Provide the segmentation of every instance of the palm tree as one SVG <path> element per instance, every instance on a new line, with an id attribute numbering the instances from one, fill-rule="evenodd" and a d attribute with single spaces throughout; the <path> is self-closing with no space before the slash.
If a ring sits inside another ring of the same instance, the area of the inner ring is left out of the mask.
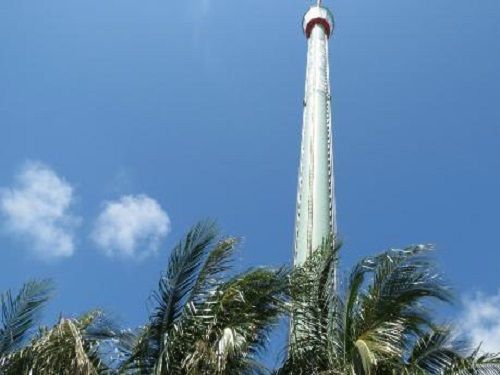
<path id="1" fill-rule="evenodd" d="M 500 355 L 496 354 L 480 354 L 479 348 L 472 350 L 467 342 L 463 340 L 458 340 L 453 338 L 453 330 L 449 327 L 434 327 L 433 329 L 421 335 L 410 350 L 404 370 L 404 374 L 413 375 L 427 374 L 432 375 L 467 375 L 471 374 L 480 375 L 500 375 Z"/>
<path id="2" fill-rule="evenodd" d="M 158 291 L 153 294 L 155 306 L 147 324 L 133 333 L 129 330 L 120 330 L 100 311 L 92 311 L 78 318 L 60 318 L 52 328 L 41 327 L 35 335 L 31 335 L 37 314 L 48 298 L 51 287 L 48 282 L 28 282 L 15 299 L 9 291 L 1 297 L 3 318 L 0 333 L 0 373 L 5 374 L 83 375 L 125 373 L 166 374 L 214 374 L 263 372 L 264 368 L 258 361 L 258 355 L 267 345 L 267 335 L 282 312 L 288 284 L 286 269 L 273 270 L 262 268 L 255 268 L 233 276 L 229 275 L 232 258 L 238 242 L 235 238 L 221 238 L 214 223 L 206 221 L 194 226 L 172 252 L 165 274 L 160 279 Z"/>
<path id="3" fill-rule="evenodd" d="M 287 357 L 279 370 L 279 374 L 485 374 L 500 374 L 499 357 L 494 355 L 479 355 L 477 351 L 471 352 L 458 342 L 451 340 L 448 331 L 437 328 L 431 314 L 430 301 L 452 302 L 452 294 L 441 278 L 429 256 L 430 247 L 421 245 L 399 250 L 389 250 L 375 256 L 363 259 L 354 266 L 343 289 L 337 290 L 335 272 L 339 246 L 334 247 L 332 238 L 328 238 L 303 266 L 294 270 L 291 280 L 291 332 Z"/>
<path id="4" fill-rule="evenodd" d="M 51 329 L 37 326 L 38 317 L 52 294 L 53 286 L 50 280 L 26 282 L 15 297 L 10 290 L 0 295 L 1 320 L 0 327 L 0 373 L 5 375 L 36 374 L 58 375 L 63 374 L 92 374 L 112 372 L 113 370 L 103 358 L 111 358 L 102 346 L 116 341 L 125 342 L 128 335 L 127 331 L 118 331 L 101 311 L 92 311 L 77 319 L 71 318 L 60 318 L 57 324 Z"/>
<path id="5" fill-rule="evenodd" d="M 40 327 L 37 334 L 33 337 L 30 343 L 23 348 L 13 352 L 4 358 L 2 370 L 2 374 L 11 375 L 27 374 L 64 375 L 85 375 L 112 374 L 117 372 L 113 365 L 115 343 L 124 343 L 130 336 L 129 332 L 116 330 L 113 323 L 98 309 L 87 313 L 78 318 L 61 318 L 52 328 Z"/>
<path id="6" fill-rule="evenodd" d="M 158 291 L 154 293 L 154 307 L 147 323 L 137 334 L 135 343 L 125 351 L 127 358 L 121 366 L 121 373 L 170 374 L 228 374 L 263 373 L 265 368 L 258 362 L 258 355 L 266 347 L 268 334 L 282 312 L 288 284 L 287 271 L 282 269 L 255 268 L 230 277 L 231 263 L 238 241 L 231 237 L 221 238 L 213 222 L 205 221 L 194 226 L 172 251 L 166 272 L 159 281 Z"/>
<path id="7" fill-rule="evenodd" d="M 15 297 L 10 289 L 0 295 L 0 307 L 1 311 L 0 322 L 0 372 L 2 369 L 7 357 L 19 350 L 25 345 L 33 331 L 41 310 L 49 299 L 53 289 L 52 284 L 49 280 L 42 280 L 38 281 L 29 281 L 23 285 Z"/>

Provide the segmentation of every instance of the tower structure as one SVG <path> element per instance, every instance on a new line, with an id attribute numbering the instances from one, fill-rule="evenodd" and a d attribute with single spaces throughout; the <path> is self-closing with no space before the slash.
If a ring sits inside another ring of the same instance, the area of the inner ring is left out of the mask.
<path id="1" fill-rule="evenodd" d="M 331 97 L 329 73 L 329 54 L 328 43 L 334 27 L 333 17 L 330 11 L 318 0 L 317 4 L 311 7 L 304 16 L 303 23 L 303 28 L 308 44 L 306 77 L 303 116 L 301 153 L 298 183 L 295 235 L 295 244 L 294 265 L 301 265 L 314 250 L 320 246 L 324 238 L 331 234 L 336 235 L 336 212 L 334 194 L 332 135 Z"/>

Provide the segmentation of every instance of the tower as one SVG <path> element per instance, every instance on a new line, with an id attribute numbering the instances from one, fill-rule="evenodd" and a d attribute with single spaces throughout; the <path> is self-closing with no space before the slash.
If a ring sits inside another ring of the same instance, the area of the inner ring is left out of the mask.
<path id="1" fill-rule="evenodd" d="M 305 15 L 303 21 L 303 28 L 308 44 L 306 76 L 303 116 L 301 152 L 298 184 L 295 235 L 295 244 L 294 265 L 302 265 L 311 252 L 321 245 L 322 240 L 330 234 L 336 235 L 336 213 L 334 195 L 333 160 L 332 155 L 332 132 L 331 99 L 329 72 L 328 42 L 334 27 L 333 17 L 330 11 L 321 4 L 321 0 L 318 3 L 310 8 Z"/>

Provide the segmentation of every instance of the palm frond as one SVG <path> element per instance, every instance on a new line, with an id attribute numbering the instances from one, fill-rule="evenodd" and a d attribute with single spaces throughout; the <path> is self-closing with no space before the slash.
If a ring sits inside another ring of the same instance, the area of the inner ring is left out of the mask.
<path id="1" fill-rule="evenodd" d="M 64 374 L 89 375 L 106 374 L 109 370 L 101 359 L 99 353 L 99 342 L 91 336 L 87 337 L 86 333 L 102 313 L 95 311 L 84 315 L 78 319 L 61 318 L 59 322 L 52 328 L 45 331 L 27 347 L 14 353 L 6 361 L 4 373 L 8 375 L 27 374 L 42 374 L 53 375 Z"/>
<path id="2" fill-rule="evenodd" d="M 215 239 L 217 235 L 217 230 L 215 224 L 209 221 L 205 221 L 197 224 L 189 231 L 185 237 L 173 250 L 170 257 L 166 274 L 160 279 L 158 292 L 154 294 L 157 305 L 151 320 L 151 329 L 157 340 L 161 341 L 162 336 L 171 329 L 173 325 L 181 315 L 184 308 L 184 304 L 187 300 L 195 285 L 198 278 L 198 272 L 209 247 Z"/>
<path id="3" fill-rule="evenodd" d="M 267 334 L 283 309 L 283 302 L 288 284 L 286 270 L 255 269 L 230 278 L 228 274 L 235 248 L 238 242 L 235 238 L 223 238 L 217 241 L 217 230 L 212 222 L 202 222 L 194 227 L 173 251 L 165 274 L 160 281 L 159 290 L 155 295 L 156 307 L 147 324 L 137 338 L 134 348 L 122 367 L 123 373 L 149 373 L 160 374 L 183 373 L 195 374 L 233 372 L 244 373 L 251 368 L 256 371 L 260 367 L 255 359 L 267 343 Z"/>
<path id="4" fill-rule="evenodd" d="M 288 273 L 286 269 L 271 270 L 258 268 L 232 278 L 227 282 L 221 285 L 214 293 L 191 318 L 190 328 L 183 333 L 191 337 L 192 346 L 184 360 L 184 365 L 188 373 L 225 373 L 233 371 L 244 373 L 246 365 L 257 369 L 255 359 L 268 343 L 268 335 L 283 309 L 283 302 L 288 285 L 287 278 Z"/>
<path id="5" fill-rule="evenodd" d="M 429 313 L 429 301 L 434 300 L 449 302 L 453 299 L 449 289 L 435 270 L 434 263 L 428 256 L 429 246 L 414 246 L 401 250 L 389 250 L 376 256 L 364 258 L 355 265 L 342 291 L 337 288 L 335 271 L 337 250 L 332 251 L 326 240 L 323 249 L 313 253 L 301 268 L 294 270 L 291 282 L 291 333 L 286 361 L 278 373 L 289 374 L 330 373 L 377 374 L 403 370 L 408 349 L 433 323 Z M 427 343 L 430 348 L 430 342 L 423 340 L 420 349 Z"/>
<path id="6" fill-rule="evenodd" d="M 500 353 L 491 354 L 491 353 L 479 354 L 479 347 L 477 349 L 467 356 L 461 358 L 457 358 L 443 373 L 447 375 L 500 375 Z"/>
<path id="7" fill-rule="evenodd" d="M 334 247 L 333 237 L 327 237 L 316 251 L 312 253 L 303 265 L 294 269 L 291 275 L 290 284 L 290 294 L 291 298 L 289 311 L 291 316 L 291 329 L 287 361 L 279 372 L 284 373 L 312 373 L 311 371 L 328 369 L 331 359 L 328 355 L 329 337 L 333 334 L 329 322 L 329 310 L 338 302 L 336 298 L 336 276 L 335 272 L 339 243 Z"/>
<path id="8" fill-rule="evenodd" d="M 26 340 L 36 321 L 41 310 L 49 299 L 53 289 L 52 282 L 48 280 L 42 280 L 38 281 L 30 281 L 24 284 L 18 294 L 14 297 L 10 290 L 0 295 L 1 314 L 0 337 L 0 357 L 8 354 L 20 348 Z"/>
<path id="9" fill-rule="evenodd" d="M 465 342 L 461 341 L 453 340 L 452 336 L 452 332 L 450 328 L 445 327 L 437 328 L 432 329 L 420 336 L 413 346 L 407 360 L 408 364 L 406 367 L 413 372 L 421 371 L 431 375 L 436 374 L 441 374 L 458 360 L 463 358 L 468 348 Z"/>
<path id="10" fill-rule="evenodd" d="M 191 297 L 191 301 L 201 300 L 205 297 L 224 280 L 224 275 L 231 267 L 231 263 L 235 248 L 239 241 L 233 237 L 228 237 L 222 239 L 211 249 L 200 270 L 192 290 Z"/>
<path id="11" fill-rule="evenodd" d="M 402 361 L 406 341 L 413 335 L 418 335 L 422 326 L 431 325 L 432 321 L 425 306 L 425 299 L 432 299 L 449 302 L 452 298 L 449 289 L 442 281 L 440 275 L 436 272 L 432 261 L 427 257 L 430 247 L 418 245 L 401 250 L 390 250 L 364 262 L 368 267 L 373 275 L 367 286 L 367 291 L 361 294 L 357 313 L 354 320 L 354 333 L 357 338 L 363 340 L 370 348 L 372 352 L 380 361 Z"/>
<path id="12" fill-rule="evenodd" d="M 192 300 L 198 298 L 201 293 L 205 292 L 212 276 L 224 269 L 225 255 L 231 246 L 220 245 L 218 253 L 219 264 L 210 256 L 213 249 L 213 245 L 218 235 L 218 229 L 213 221 L 202 221 L 191 228 L 185 236 L 174 248 L 171 253 L 165 274 L 160 279 L 157 292 L 153 293 L 154 308 L 148 323 L 137 340 L 136 345 L 129 357 L 124 361 L 123 368 L 128 369 L 141 369 L 145 371 L 153 371 L 159 358 L 165 355 L 166 347 L 179 327 L 181 318 L 186 313 L 186 307 L 192 305 Z"/>

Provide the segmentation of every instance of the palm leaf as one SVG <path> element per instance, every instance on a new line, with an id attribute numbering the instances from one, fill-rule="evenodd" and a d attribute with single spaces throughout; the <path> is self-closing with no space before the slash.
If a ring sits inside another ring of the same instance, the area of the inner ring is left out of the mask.
<path id="1" fill-rule="evenodd" d="M 250 367 L 254 369 L 260 368 L 255 360 L 268 343 L 268 335 L 283 309 L 283 301 L 288 285 L 287 278 L 288 272 L 284 269 L 272 270 L 258 268 L 246 272 L 231 279 L 217 288 L 215 292 L 191 318 L 192 324 L 187 324 L 191 328 L 187 331 L 194 342 L 183 363 L 189 373 L 231 373 L 235 372 L 244 373 Z"/>
<path id="2" fill-rule="evenodd" d="M 452 332 L 450 328 L 443 327 L 432 329 L 420 336 L 411 349 L 407 360 L 408 364 L 406 367 L 413 372 L 421 371 L 431 375 L 436 374 L 441 374 L 458 360 L 463 357 L 467 349 L 466 342 L 453 340 L 451 336 Z"/>
<path id="3" fill-rule="evenodd" d="M 368 345 L 373 353 L 382 361 L 402 361 L 406 340 L 413 335 L 418 335 L 423 325 L 431 325 L 432 321 L 424 304 L 426 299 L 432 299 L 449 302 L 452 298 L 449 290 L 433 267 L 433 262 L 426 256 L 430 248 L 426 246 L 414 246 L 403 250 L 390 250 L 371 259 L 369 263 L 373 276 L 368 285 L 366 293 L 361 294 L 358 313 L 355 320 L 354 329 L 355 336 L 362 339 Z"/>
<path id="4" fill-rule="evenodd" d="M 479 347 L 468 356 L 457 358 L 443 373 L 447 375 L 500 375 L 500 353 L 492 354 L 488 353 L 484 354 L 479 354 Z"/>
<path id="5" fill-rule="evenodd" d="M 195 226 L 173 250 L 166 273 L 160 281 L 159 290 L 155 295 L 156 306 L 149 322 L 140 334 L 132 351 L 122 367 L 122 372 L 163 374 L 178 373 L 202 373 L 232 369 L 240 373 L 260 368 L 254 359 L 266 344 L 267 333 L 282 309 L 284 290 L 287 286 L 285 271 L 255 270 L 227 279 L 235 247 L 238 242 L 235 238 L 224 238 L 218 241 L 216 228 L 212 222 L 202 222 Z"/>
<path id="6" fill-rule="evenodd" d="M 47 280 L 42 280 L 38 281 L 31 281 L 24 284 L 18 294 L 14 297 L 11 291 L 6 292 L 0 296 L 1 313 L 0 338 L 0 357 L 8 354 L 20 348 L 33 328 L 36 321 L 41 310 L 49 299 L 53 289 L 51 281 Z"/>
<path id="7" fill-rule="evenodd" d="M 199 223 L 192 228 L 185 237 L 174 249 L 171 255 L 166 274 L 160 279 L 159 286 L 159 290 L 154 296 L 157 303 L 156 309 L 152 317 L 151 329 L 157 336 L 157 340 L 161 341 L 162 335 L 170 330 L 172 326 L 181 315 L 184 308 L 184 304 L 196 283 L 199 269 L 202 264 L 208 248 L 215 239 L 217 235 L 217 229 L 213 222 L 206 221 Z"/>
<path id="8" fill-rule="evenodd" d="M 401 373 L 405 371 L 406 352 L 433 323 L 429 313 L 429 301 L 434 300 L 449 302 L 453 299 L 449 290 L 435 270 L 433 261 L 428 257 L 429 246 L 414 246 L 401 250 L 389 250 L 376 256 L 364 258 L 355 265 L 348 278 L 345 289 L 337 288 L 335 271 L 337 248 L 332 251 L 325 240 L 323 250 L 315 251 L 303 265 L 292 274 L 290 311 L 292 326 L 288 349 L 288 356 L 278 373 L 287 374 L 372 374 Z M 423 371 L 419 366 L 413 366 L 414 370 Z"/>
<path id="9" fill-rule="evenodd" d="M 6 375 L 31 374 L 57 375 L 61 374 L 90 375 L 105 374 L 111 371 L 104 363 L 100 357 L 99 348 L 99 341 L 96 337 L 97 328 L 92 328 L 94 332 L 87 336 L 87 332 L 91 329 L 102 314 L 98 310 L 84 315 L 78 319 L 72 319 L 62 318 L 53 328 L 41 331 L 39 335 L 30 345 L 14 353 L 5 360 L 4 372 Z M 100 333 L 98 337 L 104 337 Z"/>
<path id="10" fill-rule="evenodd" d="M 291 276 L 291 300 L 290 304 L 291 324 L 291 330 L 289 343 L 288 358 L 286 362 L 279 371 L 279 373 L 311 373 L 317 370 L 324 370 L 329 367 L 330 359 L 328 355 L 328 338 L 331 333 L 328 322 L 330 309 L 337 301 L 335 297 L 336 283 L 335 267 L 339 245 L 333 248 L 333 237 L 325 239 L 317 250 L 313 252 L 303 265 L 294 269 Z"/>

